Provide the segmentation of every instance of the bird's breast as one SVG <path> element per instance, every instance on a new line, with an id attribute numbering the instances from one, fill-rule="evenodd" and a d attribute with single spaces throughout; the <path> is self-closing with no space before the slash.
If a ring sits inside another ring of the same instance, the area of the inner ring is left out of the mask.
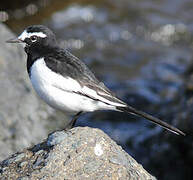
<path id="1" fill-rule="evenodd" d="M 53 95 L 49 93 L 50 91 L 50 86 L 51 86 L 53 82 L 53 78 L 52 78 L 48 68 L 47 68 L 45 63 L 44 58 L 39 58 L 41 59 L 37 59 L 33 64 L 30 69 L 30 78 L 32 85 L 39 96 L 47 103 L 51 105 L 50 103 Z"/>
<path id="2" fill-rule="evenodd" d="M 81 97 L 81 96 L 73 92 L 74 91 L 80 91 L 81 87 L 78 82 L 68 77 L 64 77 L 61 75 L 56 73 L 46 66 L 46 64 L 43 57 L 34 62 L 30 69 L 30 79 L 33 86 L 38 95 L 48 104 L 54 108 L 58 109 L 70 114 L 74 114 L 80 111 L 82 111 L 83 102 L 86 102 L 82 99 L 86 97 Z"/>

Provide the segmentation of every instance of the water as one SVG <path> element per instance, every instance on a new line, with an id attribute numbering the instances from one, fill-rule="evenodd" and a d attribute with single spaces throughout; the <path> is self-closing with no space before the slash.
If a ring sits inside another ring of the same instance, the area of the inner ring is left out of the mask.
<path id="1" fill-rule="evenodd" d="M 57 35 L 58 41 L 62 47 L 69 49 L 74 54 L 85 61 L 95 74 L 99 78 L 113 91 L 123 100 L 137 108 L 150 113 L 167 121 L 179 127 L 186 127 L 186 115 L 182 118 L 181 114 L 189 110 L 185 108 L 186 100 L 183 99 L 186 97 L 184 73 L 190 67 L 192 59 L 192 43 L 193 23 L 192 18 L 193 6 L 193 2 L 189 0 L 160 0 L 154 1 L 148 0 L 128 1 L 124 0 L 86 1 L 72 1 L 67 3 L 58 1 L 49 1 L 43 5 L 40 3 L 27 5 L 29 14 L 20 18 L 13 18 L 5 22 L 16 32 L 21 32 L 25 26 L 33 24 L 44 24 L 51 28 Z M 169 133 L 147 122 L 143 119 L 122 113 L 108 112 L 96 112 L 83 115 L 76 125 L 83 126 L 97 127 L 103 130 L 144 166 L 148 170 L 161 179 L 191 179 L 192 175 L 191 170 L 192 163 L 185 160 L 193 157 L 183 153 L 180 147 L 184 145 L 184 148 L 191 147 L 188 142 Z M 178 164 L 172 164 L 174 160 Z M 63 123 L 59 123 L 61 127 Z"/>

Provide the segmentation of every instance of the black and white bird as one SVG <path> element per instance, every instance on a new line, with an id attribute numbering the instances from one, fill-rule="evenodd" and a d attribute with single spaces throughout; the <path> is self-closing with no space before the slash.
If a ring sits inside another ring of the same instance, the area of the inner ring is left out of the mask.
<path id="1" fill-rule="evenodd" d="M 67 129 L 73 127 L 79 115 L 86 112 L 90 112 L 98 110 L 112 110 L 130 113 L 147 119 L 178 135 L 186 135 L 182 131 L 174 127 L 159 119 L 141 111 L 137 110 L 115 97 L 111 91 L 101 82 L 94 75 L 82 61 L 66 50 L 59 47 L 54 34 L 50 29 L 42 25 L 33 25 L 28 27 L 15 39 L 8 40 L 7 43 L 21 43 L 24 47 L 24 49 L 27 54 L 27 69 L 32 85 L 39 96 L 48 104 L 54 108 L 74 116 L 73 120 L 64 128 Z"/>

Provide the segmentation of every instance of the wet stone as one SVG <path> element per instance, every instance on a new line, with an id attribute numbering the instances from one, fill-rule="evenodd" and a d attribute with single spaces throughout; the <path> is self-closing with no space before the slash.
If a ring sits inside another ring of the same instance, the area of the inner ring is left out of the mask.
<path id="1" fill-rule="evenodd" d="M 155 179 L 150 174 L 131 157 L 127 153 L 123 151 L 121 147 L 111 140 L 105 133 L 100 130 L 87 127 L 76 127 L 74 133 L 64 133 L 63 131 L 54 133 L 48 137 L 46 141 L 35 146 L 36 147 L 40 146 L 40 150 L 35 153 L 33 152 L 34 148 L 33 147 L 19 154 L 15 154 L 13 158 L 8 159 L 3 162 L 12 162 L 10 163 L 5 163 L 0 165 L 1 170 L 0 179 L 7 178 L 12 179 L 12 177 L 17 177 L 23 179 L 30 177 L 29 179 L 69 179 L 69 180 L 78 178 L 81 179 L 87 179 L 91 177 L 94 179 L 99 179 L 100 176 L 103 179 L 115 179 L 119 177 L 123 179 L 127 179 L 127 177 L 131 177 L 130 180 L 140 179 L 141 180 L 148 180 Z M 103 146 L 105 149 L 105 153 L 103 153 L 103 157 L 101 160 L 101 150 L 102 146 L 97 145 L 92 142 L 97 142 L 98 139 L 104 139 Z M 84 151 L 78 151 L 78 150 L 82 144 L 84 147 Z M 27 161 L 24 159 L 25 155 L 29 158 Z M 43 144 L 44 149 L 41 148 Z M 19 164 L 18 161 L 22 161 Z"/>

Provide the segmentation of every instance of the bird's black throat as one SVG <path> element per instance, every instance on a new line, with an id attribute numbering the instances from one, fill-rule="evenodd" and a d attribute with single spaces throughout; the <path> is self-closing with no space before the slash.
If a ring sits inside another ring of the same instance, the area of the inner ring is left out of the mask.
<path id="1" fill-rule="evenodd" d="M 37 47 L 33 47 L 27 46 L 25 47 L 25 51 L 27 55 L 27 71 L 30 77 L 31 74 L 29 73 L 31 73 L 30 70 L 35 61 L 41 58 L 44 58 L 48 56 L 54 52 L 52 51 L 57 51 L 58 47 L 55 45 L 53 46 Z"/>

